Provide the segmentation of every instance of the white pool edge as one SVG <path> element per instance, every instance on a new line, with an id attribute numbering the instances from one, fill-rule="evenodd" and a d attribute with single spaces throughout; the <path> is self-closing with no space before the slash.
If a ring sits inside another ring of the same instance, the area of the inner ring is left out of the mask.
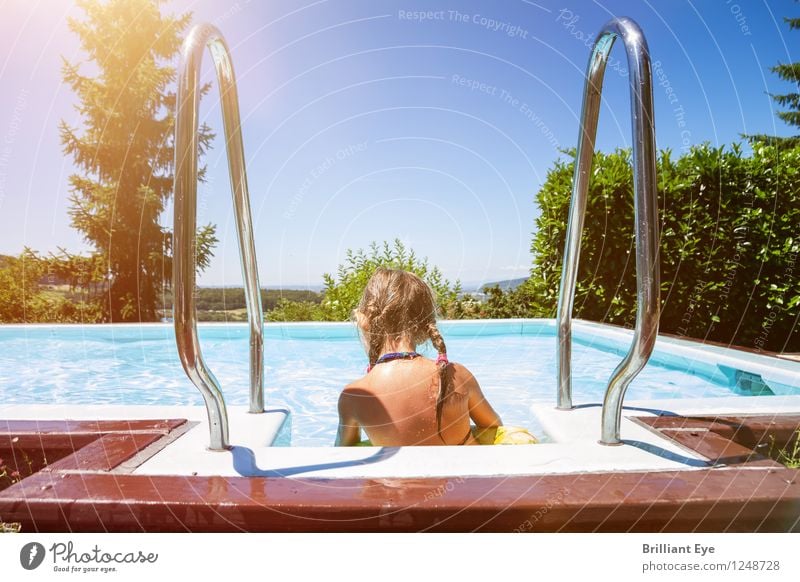
<path id="1" fill-rule="evenodd" d="M 800 413 L 800 396 L 741 397 L 627 402 L 620 434 L 626 444 L 614 448 L 598 444 L 600 403 L 591 403 L 571 412 L 559 411 L 549 405 L 537 404 L 531 408 L 552 441 L 536 445 L 452 447 L 290 447 L 270 446 L 289 420 L 284 409 L 271 409 L 264 415 L 250 414 L 244 406 L 229 406 L 232 451 L 214 452 L 207 449 L 209 434 L 205 409 L 200 406 L 128 406 L 0 405 L 0 418 L 12 420 L 116 420 L 186 418 L 194 425 L 134 470 L 134 474 L 153 475 L 185 475 L 308 478 L 362 478 L 373 479 L 412 478 L 439 478 L 521 476 L 607 472 L 694 471 L 708 468 L 704 458 L 634 421 L 635 417 L 656 415 L 660 410 L 683 415 L 777 414 Z"/>

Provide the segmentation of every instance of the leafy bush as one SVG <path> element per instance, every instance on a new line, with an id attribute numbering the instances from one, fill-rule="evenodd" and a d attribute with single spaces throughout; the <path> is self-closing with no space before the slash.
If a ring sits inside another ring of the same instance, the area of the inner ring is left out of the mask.
<path id="1" fill-rule="evenodd" d="M 745 157 L 740 146 L 716 148 L 706 144 L 693 147 L 675 161 L 668 150 L 661 152 L 658 162 L 658 190 L 661 221 L 661 331 L 761 350 L 800 351 L 800 334 L 796 325 L 800 294 L 797 259 L 800 242 L 800 147 L 788 148 L 754 143 L 752 156 Z M 575 317 L 633 327 L 636 305 L 634 215 L 630 151 L 595 154 L 589 190 L 575 302 Z M 548 317 L 555 316 L 574 164 L 559 160 L 551 170 L 536 198 L 541 210 L 531 249 L 535 257 L 531 278 L 503 301 L 514 303 L 529 316 Z"/>
<path id="2" fill-rule="evenodd" d="M 41 284 L 46 274 L 64 271 L 62 261 L 57 258 L 44 258 L 27 248 L 17 257 L 2 257 L 0 264 L 0 323 L 91 323 L 103 321 L 104 317 L 101 303 L 92 300 L 84 294 L 75 293 L 73 288 L 67 296 L 49 290 Z"/>
<path id="3" fill-rule="evenodd" d="M 487 317 L 485 307 L 485 303 L 476 298 L 471 294 L 465 294 L 457 298 L 448 316 L 453 319 L 475 319 Z"/>
<path id="4" fill-rule="evenodd" d="M 429 284 L 433 290 L 443 317 L 453 317 L 457 306 L 457 299 L 460 292 L 460 285 L 458 281 L 453 285 L 443 277 L 438 267 L 429 267 L 427 258 L 419 259 L 413 250 L 407 249 L 399 239 L 395 239 L 392 245 L 385 241 L 381 246 L 374 242 L 370 246 L 368 252 L 361 249 L 354 251 L 348 249 L 345 262 L 339 266 L 337 279 L 327 273 L 323 275 L 325 285 L 319 318 L 328 321 L 344 321 L 349 319 L 353 310 L 357 305 L 369 279 L 378 267 L 396 268 L 413 272 Z"/>
<path id="5" fill-rule="evenodd" d="M 26 249 L 19 257 L 4 257 L 0 269 L 0 323 L 17 323 L 32 321 L 33 309 L 32 303 L 37 297 L 39 293 L 39 280 L 42 275 L 41 265 L 33 253 Z"/>
<path id="6" fill-rule="evenodd" d="M 487 298 L 480 304 L 480 308 L 476 317 L 489 319 L 526 317 L 530 316 L 531 310 L 530 302 L 526 294 L 519 291 L 513 290 L 504 291 L 499 285 L 483 288 Z"/>
<path id="7" fill-rule="evenodd" d="M 285 299 L 280 299 L 276 307 L 266 313 L 266 320 L 276 322 L 311 321 L 322 321 L 324 316 L 321 309 L 319 303 L 311 301 L 296 301 Z"/>

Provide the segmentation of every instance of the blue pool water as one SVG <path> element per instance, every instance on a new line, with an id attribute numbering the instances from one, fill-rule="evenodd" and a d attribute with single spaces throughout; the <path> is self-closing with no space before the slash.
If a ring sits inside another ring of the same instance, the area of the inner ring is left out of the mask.
<path id="1" fill-rule="evenodd" d="M 0 326 L 0 402 L 11 404 L 203 404 L 198 390 L 188 381 L 179 363 L 171 325 L 120 325 L 116 326 Z M 292 411 L 292 444 L 299 446 L 331 446 L 337 429 L 337 396 L 344 385 L 363 374 L 366 363 L 365 355 L 352 326 L 309 325 L 293 326 L 267 325 L 265 348 L 265 403 L 284 406 Z M 507 424 L 537 428 L 530 409 L 532 403 L 555 403 L 556 360 L 554 327 L 526 325 L 524 334 L 506 332 L 502 326 L 471 325 L 441 326 L 451 359 L 466 364 L 481 384 L 486 396 Z M 205 359 L 220 381 L 227 404 L 248 404 L 248 332 L 245 324 L 210 324 L 199 326 Z M 676 365 L 650 363 L 631 385 L 626 400 L 734 396 L 731 386 L 722 379 L 692 374 Z M 621 357 L 614 350 L 590 346 L 577 337 L 573 349 L 574 403 L 601 402 L 608 378 Z M 433 354 L 429 346 L 421 351 Z"/>

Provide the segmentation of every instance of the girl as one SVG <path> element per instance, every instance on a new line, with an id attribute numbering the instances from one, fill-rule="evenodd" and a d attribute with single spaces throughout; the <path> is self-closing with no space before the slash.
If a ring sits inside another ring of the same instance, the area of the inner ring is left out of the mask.
<path id="1" fill-rule="evenodd" d="M 379 268 L 370 279 L 354 314 L 369 360 L 366 375 L 345 387 L 338 400 L 339 424 L 336 446 L 357 445 L 360 441 L 360 430 L 362 426 L 373 445 L 384 446 L 478 444 L 470 429 L 471 419 L 479 429 L 502 426 L 501 419 L 484 397 L 477 381 L 465 366 L 448 361 L 445 343 L 436 325 L 436 304 L 431 288 L 416 275 L 402 270 Z M 439 354 L 435 362 L 416 353 L 416 347 L 429 339 Z"/>

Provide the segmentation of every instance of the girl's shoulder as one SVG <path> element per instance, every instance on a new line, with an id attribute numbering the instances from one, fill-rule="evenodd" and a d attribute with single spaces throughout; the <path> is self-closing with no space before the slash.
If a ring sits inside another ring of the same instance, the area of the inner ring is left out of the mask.
<path id="1" fill-rule="evenodd" d="M 464 365 L 458 362 L 449 361 L 447 368 L 447 374 L 458 392 L 468 392 L 472 390 L 477 383 L 477 381 L 471 371 Z"/>
<path id="2" fill-rule="evenodd" d="M 365 401 L 365 397 L 374 397 L 375 394 L 371 386 L 364 382 L 362 378 L 346 385 L 339 394 L 338 405 L 340 412 L 347 410 L 355 410 L 358 405 Z"/>
<path id="3" fill-rule="evenodd" d="M 342 390 L 341 394 L 356 395 L 362 395 L 371 392 L 371 383 L 367 379 L 366 375 L 349 383 Z"/>
<path id="4" fill-rule="evenodd" d="M 458 362 L 450 361 L 447 366 L 454 372 L 452 373 L 469 378 L 474 378 L 470 370 L 464 365 Z"/>

